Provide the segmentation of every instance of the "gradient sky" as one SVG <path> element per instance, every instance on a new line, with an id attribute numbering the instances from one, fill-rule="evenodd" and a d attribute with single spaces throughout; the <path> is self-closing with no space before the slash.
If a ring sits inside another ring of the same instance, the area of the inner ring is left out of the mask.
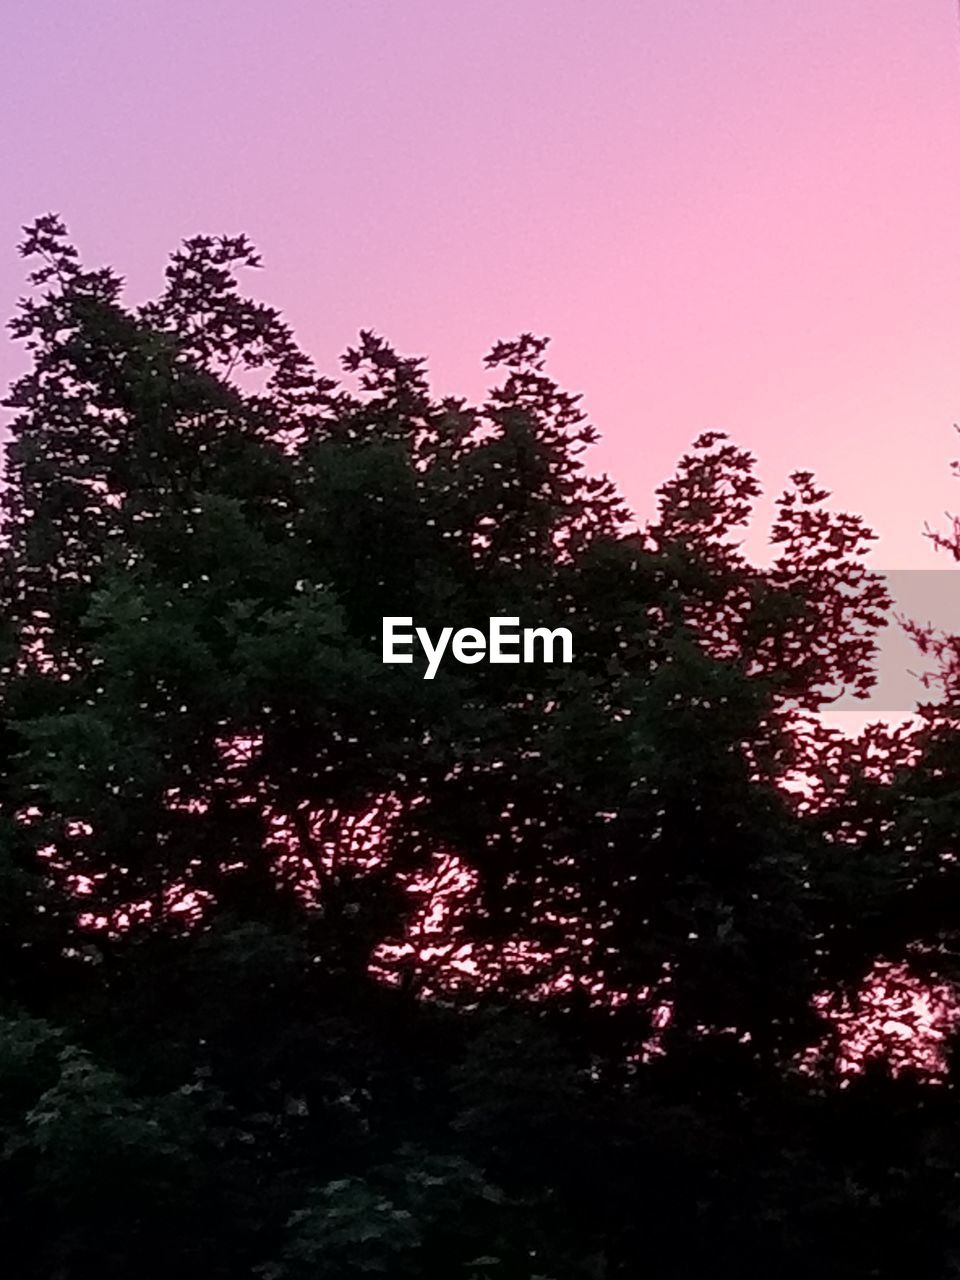
<path id="1" fill-rule="evenodd" d="M 863 512 L 883 537 L 874 562 L 881 567 L 942 567 L 922 539 L 922 524 L 960 506 L 947 464 L 960 450 L 952 425 L 960 415 L 960 36 L 954 0 L 230 0 L 5 0 L 0 15 L 0 309 L 12 311 L 24 274 L 14 250 L 20 224 L 49 209 L 62 213 L 88 262 L 110 262 L 127 275 L 133 299 L 157 288 L 167 250 L 191 232 L 248 231 L 265 256 L 256 289 L 283 309 L 327 372 L 361 325 L 378 329 L 403 351 L 429 354 L 437 388 L 478 396 L 486 384 L 480 359 L 494 340 L 527 329 L 554 335 L 553 372 L 579 390 L 605 438 L 594 461 L 612 472 L 640 516 L 684 447 L 704 428 L 723 428 L 757 453 L 765 485 L 777 490 L 793 468 L 812 467 L 844 506 Z M 8 341 L 0 344 L 0 378 L 6 381 L 23 359 Z"/>

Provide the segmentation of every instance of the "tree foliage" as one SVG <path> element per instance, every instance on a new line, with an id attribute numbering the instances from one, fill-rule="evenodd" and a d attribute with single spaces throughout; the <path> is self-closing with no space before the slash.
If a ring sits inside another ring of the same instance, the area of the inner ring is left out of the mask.
<path id="1" fill-rule="evenodd" d="M 597 437 L 581 408 L 547 373 L 545 340 L 529 335 L 496 344 L 486 360 L 495 384 L 482 405 L 433 396 L 424 367 L 366 331 L 344 357 L 341 384 L 319 374 L 276 310 L 243 294 L 240 280 L 260 262 L 246 238 L 192 238 L 173 255 L 159 297 L 131 308 L 114 271 L 85 269 L 55 216 L 26 229 L 31 289 L 12 325 L 31 363 L 12 389 L 2 522 L 0 1136 L 3 1234 L 23 1280 L 108 1280 L 171 1275 L 279 1280 L 380 1275 L 476 1280 L 611 1280 L 615 1277 L 953 1275 L 955 1252 L 955 1085 L 948 1065 L 937 1083 L 880 1062 L 844 1077 L 832 1002 L 856 996 L 879 961 L 954 984 L 957 802 L 956 642 L 922 635 L 948 691 L 913 731 L 842 740 L 820 729 L 815 715 L 842 691 L 864 694 L 888 597 L 863 560 L 872 536 L 858 517 L 833 512 L 811 474 L 799 471 L 775 508 L 772 564 L 752 565 L 739 543 L 760 490 L 751 457 L 717 432 L 702 435 L 660 492 L 657 517 L 638 527 L 609 479 L 588 472 L 581 454 Z M 381 663 L 382 616 L 409 615 L 431 630 L 505 615 L 574 631 L 573 664 L 421 667 Z"/>

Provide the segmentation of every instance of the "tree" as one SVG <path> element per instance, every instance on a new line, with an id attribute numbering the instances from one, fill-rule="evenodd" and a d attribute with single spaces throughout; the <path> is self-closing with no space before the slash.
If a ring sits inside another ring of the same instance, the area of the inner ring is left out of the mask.
<path id="1" fill-rule="evenodd" d="M 481 405 L 433 397 L 424 367 L 366 331 L 343 359 L 344 387 L 317 373 L 277 311 L 242 294 L 239 279 L 259 262 L 246 238 L 193 238 L 173 256 L 160 297 L 131 309 L 114 271 L 85 269 L 56 217 L 29 227 L 21 251 L 36 265 L 15 328 L 33 367 L 14 385 L 3 509 L 3 1027 L 0 1031 L 0 1091 L 8 1229 L 28 1280 L 190 1273 L 209 1277 L 385 1274 L 517 1280 L 689 1275 L 736 1264 L 740 1275 L 832 1273 L 838 1219 L 854 1221 L 842 1250 L 842 1275 L 880 1275 L 891 1259 L 944 1257 L 950 1173 L 898 1130 L 875 1158 L 906 1169 L 908 1187 L 853 1158 L 876 1117 L 914 1106 L 914 1082 L 870 1081 L 840 1096 L 821 996 L 861 982 L 874 960 L 935 931 L 896 912 L 889 815 L 909 824 L 913 794 L 872 773 L 865 744 L 845 749 L 803 726 L 840 689 L 864 692 L 886 593 L 862 561 L 871 536 L 858 518 L 831 513 L 812 476 L 799 472 L 776 510 L 772 568 L 750 565 L 736 542 L 759 490 L 751 457 L 716 432 L 702 437 L 661 490 L 658 518 L 636 528 L 610 480 L 589 474 L 580 455 L 596 438 L 577 401 L 549 378 L 543 338 L 496 343 L 486 364 L 501 379 Z M 379 620 L 393 613 L 432 629 L 505 615 L 574 631 L 575 663 L 516 666 L 384 666 Z M 801 766 L 821 780 L 798 800 L 783 784 Z M 41 1240 L 40 1207 L 55 1196 L 61 1223 Z M 898 781 L 911 762 L 889 738 L 882 749 Z M 946 1141 L 952 1118 L 930 1121 L 924 1141 Z"/>

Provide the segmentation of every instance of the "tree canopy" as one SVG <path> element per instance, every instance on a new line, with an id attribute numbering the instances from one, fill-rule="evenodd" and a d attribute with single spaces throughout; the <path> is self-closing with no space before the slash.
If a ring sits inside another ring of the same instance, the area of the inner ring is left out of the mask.
<path id="1" fill-rule="evenodd" d="M 841 738 L 816 718 L 838 693 L 865 694 L 890 599 L 864 559 L 873 536 L 859 517 L 835 512 L 813 476 L 799 471 L 774 509 L 771 564 L 751 564 L 740 543 L 760 491 L 752 457 L 717 431 L 701 436 L 660 491 L 656 518 L 635 523 L 613 484 L 584 463 L 597 432 L 548 371 L 544 338 L 497 342 L 485 361 L 495 383 L 482 405 L 433 395 L 424 365 L 363 331 L 336 381 L 318 373 L 278 311 L 242 292 L 259 259 L 245 237 L 194 237 L 173 254 L 157 299 L 132 307 L 114 270 L 85 268 L 56 216 L 25 230 L 30 290 L 11 326 L 30 364 L 11 389 L 0 551 L 0 760 L 0 1226 L 23 1280 L 115 1280 L 184 1274 L 211 1280 L 347 1280 L 372 1274 L 445 1280 L 610 1280 L 640 1276 L 952 1276 L 956 1271 L 957 1102 L 949 1029 L 935 1063 L 865 1049 L 850 1071 L 850 1029 L 879 970 L 951 1001 L 957 975 L 960 640 L 915 630 L 941 685 L 912 726 Z M 532 665 L 396 666 L 381 662 L 380 624 L 392 614 L 435 628 L 505 616 L 573 630 L 575 662 Z M 940 544 L 960 560 L 956 532 Z"/>

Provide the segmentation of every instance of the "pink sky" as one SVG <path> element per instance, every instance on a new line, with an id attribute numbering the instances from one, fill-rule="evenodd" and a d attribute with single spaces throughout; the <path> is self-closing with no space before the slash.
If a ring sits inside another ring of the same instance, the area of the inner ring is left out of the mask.
<path id="1" fill-rule="evenodd" d="M 140 298 L 158 285 L 165 255 L 184 234 L 247 230 L 265 255 L 258 291 L 282 308 L 327 371 L 361 325 L 381 330 L 403 351 L 429 354 L 438 388 L 478 395 L 486 384 L 480 361 L 494 339 L 528 329 L 554 335 L 553 372 L 582 391 L 605 440 L 597 455 L 641 515 L 679 454 L 700 430 L 721 427 L 757 453 L 766 486 L 777 490 L 794 467 L 813 467 L 844 506 L 863 512 L 883 536 L 875 561 L 881 568 L 940 566 L 921 538 L 922 523 L 960 505 L 960 485 L 948 477 L 960 404 L 960 37 L 953 0 L 271 0 L 4 0 L 1 28 L 0 304 L 10 313 L 23 281 L 14 247 L 20 224 L 49 209 L 62 213 L 88 260 L 116 264 Z M 16 349 L 0 345 L 0 378 L 21 367 Z"/>

